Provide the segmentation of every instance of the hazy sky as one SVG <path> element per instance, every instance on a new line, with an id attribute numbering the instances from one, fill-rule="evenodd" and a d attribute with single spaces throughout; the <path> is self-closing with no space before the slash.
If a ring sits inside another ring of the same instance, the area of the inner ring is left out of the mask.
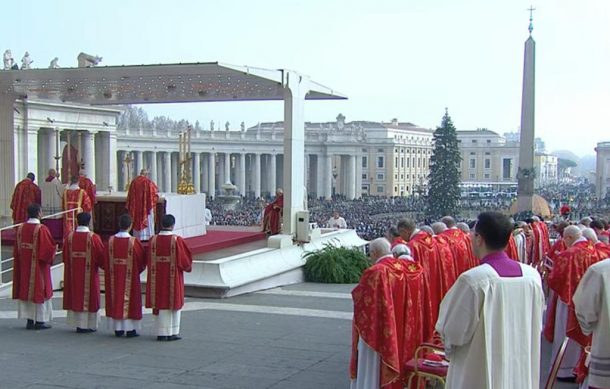
<path id="1" fill-rule="evenodd" d="M 46 67 L 55 55 L 63 67 L 76 66 L 76 55 L 82 51 L 103 56 L 102 65 L 140 64 L 214 61 L 270 68 L 290 68 L 309 75 L 314 79 L 347 95 L 350 100 L 337 102 L 307 102 L 305 110 L 306 121 L 332 121 L 341 111 L 349 120 L 390 121 L 393 117 L 425 127 L 436 128 L 447 106 L 457 129 L 464 130 L 485 127 L 500 133 L 517 130 L 519 125 L 524 41 L 527 37 L 529 1 L 519 0 L 357 0 L 157 1 L 15 1 L 3 3 L 1 51 L 10 48 L 19 64 L 25 50 L 30 52 L 34 67 Z M 534 2 L 534 38 L 537 43 L 536 74 L 536 135 L 544 139 L 548 150 L 569 149 L 580 155 L 593 153 L 596 142 L 610 139 L 610 126 L 606 115 L 610 107 L 610 0 L 539 0 Z M 230 122 L 235 129 L 242 120 L 250 127 L 260 121 L 282 120 L 282 105 L 278 102 L 248 102 L 145 106 L 150 116 L 162 114 L 178 119 L 198 120 L 207 128 L 211 119 L 218 123 Z"/>

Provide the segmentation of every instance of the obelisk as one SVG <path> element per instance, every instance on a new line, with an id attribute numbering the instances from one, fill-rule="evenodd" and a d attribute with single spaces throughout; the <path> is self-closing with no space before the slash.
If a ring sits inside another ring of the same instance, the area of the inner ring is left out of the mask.
<path id="1" fill-rule="evenodd" d="M 530 13 L 529 36 L 525 43 L 522 98 L 520 137 L 519 166 L 517 174 L 518 184 L 518 188 L 517 192 L 518 196 L 517 212 L 532 212 L 533 205 L 534 181 L 536 173 L 534 169 L 534 148 L 535 126 L 535 42 L 531 35 L 533 30 L 533 14 L 534 8 L 530 7 Z"/>

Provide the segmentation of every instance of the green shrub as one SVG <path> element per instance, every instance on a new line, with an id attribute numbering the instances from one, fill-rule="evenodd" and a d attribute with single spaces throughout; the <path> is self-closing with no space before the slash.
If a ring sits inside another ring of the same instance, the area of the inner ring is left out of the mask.
<path id="1" fill-rule="evenodd" d="M 304 257 L 307 261 L 304 267 L 306 281 L 310 282 L 331 283 L 358 283 L 363 272 L 370 264 L 365 254 L 357 249 L 340 247 L 336 247 L 329 243 L 326 243 L 323 249 L 307 253 Z"/>

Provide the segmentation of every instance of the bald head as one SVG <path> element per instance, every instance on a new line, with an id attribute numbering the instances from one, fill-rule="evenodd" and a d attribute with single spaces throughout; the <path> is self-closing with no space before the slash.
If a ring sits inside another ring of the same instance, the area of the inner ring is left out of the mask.
<path id="1" fill-rule="evenodd" d="M 454 218 L 450 216 L 445 216 L 441 218 L 440 221 L 441 222 L 445 224 L 447 228 L 451 228 L 456 226 L 456 222 Z"/>
<path id="2" fill-rule="evenodd" d="M 470 228 L 467 223 L 461 222 L 460 222 L 456 224 L 456 227 L 466 233 L 468 233 L 470 232 Z"/>
<path id="3" fill-rule="evenodd" d="M 595 231 L 591 228 L 587 227 L 582 230 L 582 236 L 586 238 L 589 241 L 593 243 L 597 243 L 598 241 L 597 235 Z"/>
<path id="4" fill-rule="evenodd" d="M 435 234 L 437 235 L 448 229 L 448 227 L 445 223 L 441 222 L 436 222 L 432 224 L 431 227 Z"/>
<path id="5" fill-rule="evenodd" d="M 370 243 L 369 252 L 370 257 L 374 262 L 380 258 L 388 255 L 392 255 L 390 242 L 385 238 L 377 238 Z"/>
<path id="6" fill-rule="evenodd" d="M 571 225 L 564 229 L 563 237 L 565 242 L 568 247 L 571 247 L 576 241 L 582 237 L 582 233 L 581 229 L 577 226 Z"/>
<path id="7" fill-rule="evenodd" d="M 419 230 L 424 231 L 431 235 L 435 235 L 434 231 L 433 230 L 430 226 L 426 225 L 423 226 L 419 228 L 421 229 Z"/>

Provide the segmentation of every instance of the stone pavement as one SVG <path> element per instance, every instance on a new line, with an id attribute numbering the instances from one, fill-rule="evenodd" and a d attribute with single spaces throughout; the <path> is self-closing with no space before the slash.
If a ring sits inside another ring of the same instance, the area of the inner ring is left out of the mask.
<path id="1" fill-rule="evenodd" d="M 348 370 L 351 342 L 351 285 L 328 285 L 305 283 L 222 300 L 189 298 L 182 314 L 181 342 L 157 342 L 151 334 L 152 318 L 149 313 L 144 316 L 142 336 L 134 339 L 115 338 L 102 321 L 99 332 L 92 334 L 77 334 L 65 325 L 65 313 L 61 309 L 61 293 L 56 293 L 53 303 L 56 314 L 52 329 L 44 331 L 26 331 L 24 321 L 16 319 L 16 304 L 10 299 L 0 299 L 0 388 L 249 388 L 349 388 Z M 573 388 L 577 386 L 561 384 L 555 388 Z"/>

